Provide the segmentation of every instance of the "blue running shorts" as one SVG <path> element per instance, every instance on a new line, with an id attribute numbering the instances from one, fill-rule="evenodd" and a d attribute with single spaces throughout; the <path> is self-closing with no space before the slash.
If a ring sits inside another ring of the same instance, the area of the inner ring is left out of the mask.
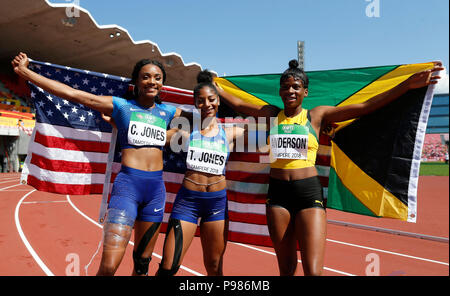
<path id="1" fill-rule="evenodd" d="M 127 217 L 137 220 L 147 222 L 162 222 L 165 207 L 166 191 L 162 175 L 162 171 L 144 171 L 128 167 L 122 165 L 121 170 L 114 180 L 110 201 L 108 205 L 108 209 L 112 208 L 118 210 L 125 211 Z M 108 221 L 113 223 L 115 221 Z"/>
<path id="2" fill-rule="evenodd" d="M 201 192 L 189 190 L 182 186 L 176 196 L 171 213 L 171 219 L 177 219 L 197 224 L 200 217 L 202 222 L 208 222 L 228 219 L 228 213 L 226 189 L 214 192 Z"/>

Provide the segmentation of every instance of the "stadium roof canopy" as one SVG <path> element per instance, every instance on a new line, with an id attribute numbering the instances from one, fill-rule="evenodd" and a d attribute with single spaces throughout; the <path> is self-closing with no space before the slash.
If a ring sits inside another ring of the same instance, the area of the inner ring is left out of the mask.
<path id="1" fill-rule="evenodd" d="M 137 61 L 143 58 L 156 59 L 164 64 L 167 74 L 166 85 L 187 89 L 192 89 L 196 83 L 196 77 L 201 68 L 199 64 L 193 63 L 185 64 L 180 55 L 176 53 L 161 53 L 157 44 L 147 40 L 143 41 L 134 41 L 127 30 L 117 25 L 98 25 L 88 11 L 71 3 L 65 4 L 52 4 L 45 0 L 2 0 L 0 12 L 0 58 L 1 62 L 9 61 L 20 51 L 26 52 L 30 58 L 37 60 L 125 77 L 130 77 L 132 68 Z"/>

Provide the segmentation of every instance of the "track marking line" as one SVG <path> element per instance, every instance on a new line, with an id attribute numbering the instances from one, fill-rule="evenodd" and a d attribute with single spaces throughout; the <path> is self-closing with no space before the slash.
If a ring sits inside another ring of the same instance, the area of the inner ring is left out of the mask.
<path id="1" fill-rule="evenodd" d="M 74 205 L 71 200 L 69 195 L 66 195 L 67 200 L 72 207 L 81 215 L 89 221 L 95 225 L 103 229 L 103 226 L 92 219 L 85 214 Z M 204 275 L 189 268 L 185 266 L 181 265 L 180 268 L 193 274 L 199 276 L 204 276 Z M 158 258 L 158 259 L 162 259 L 162 256 L 158 254 L 153 252 L 152 255 Z M 134 246 L 134 242 L 130 240 L 129 243 L 130 244 Z"/>
<path id="2" fill-rule="evenodd" d="M 67 200 L 63 200 L 65 201 L 36 201 L 24 202 L 21 204 L 41 204 L 56 203 L 67 203 Z"/>
<path id="3" fill-rule="evenodd" d="M 439 261 L 430 259 L 423 258 L 415 256 L 389 251 L 370 247 L 355 244 L 329 239 L 326 240 L 335 243 L 346 245 L 350 246 L 369 250 L 374 251 L 378 251 L 378 252 L 390 254 L 413 259 L 418 260 L 434 263 L 449 266 L 449 263 Z"/>
<path id="4" fill-rule="evenodd" d="M 19 235 L 23 242 L 25 246 L 36 262 L 44 272 L 47 276 L 54 276 L 54 275 L 50 270 L 44 263 L 36 253 L 27 239 L 23 231 L 20 223 L 19 216 L 20 207 L 24 199 L 30 195 L 32 193 L 36 191 L 35 189 L 34 189 L 22 197 L 20 201 L 17 204 L 15 210 L 15 222 Z"/>
<path id="5" fill-rule="evenodd" d="M 14 179 L 10 179 L 8 180 L 2 179 L 0 180 L 0 184 L 7 183 L 15 181 L 19 181 L 21 180 L 17 180 L 15 177 Z"/>
<path id="6" fill-rule="evenodd" d="M 3 190 L 1 191 L 10 192 L 27 192 L 31 190 L 29 189 L 17 189 L 15 190 Z"/>
<path id="7" fill-rule="evenodd" d="M 6 189 L 7 189 L 18 186 L 23 185 L 21 184 L 16 184 L 14 185 L 9 186 L 2 188 L 0 188 L 0 191 L 6 191 Z"/>
<path id="8" fill-rule="evenodd" d="M 255 250 L 261 252 L 266 253 L 271 255 L 276 256 L 276 253 L 264 250 L 259 248 L 244 244 L 240 243 L 232 242 L 231 243 L 244 247 Z M 324 267 L 324 269 L 330 271 L 341 274 L 349 276 L 356 276 L 356 275 L 338 270 L 329 268 L 328 267 Z M 300 263 L 303 262 L 300 260 L 296 260 Z"/>

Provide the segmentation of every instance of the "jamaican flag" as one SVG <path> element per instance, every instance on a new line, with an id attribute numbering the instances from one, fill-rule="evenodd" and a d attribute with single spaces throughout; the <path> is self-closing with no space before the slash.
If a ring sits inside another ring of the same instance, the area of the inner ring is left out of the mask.
<path id="1" fill-rule="evenodd" d="M 368 115 L 349 121 L 336 123 L 333 135 L 321 135 L 316 166 L 323 185 L 328 208 L 378 217 L 388 217 L 412 222 L 416 222 L 417 190 L 421 151 L 433 95 L 433 85 L 425 88 L 412 90 L 390 104 Z M 396 86 L 415 73 L 433 68 L 433 63 L 414 64 L 307 72 L 309 79 L 309 92 L 303 103 L 304 109 L 311 109 L 320 105 L 341 106 L 363 102 Z M 253 75 L 220 77 L 214 79 L 224 90 L 248 102 L 259 105 L 271 104 L 283 109 L 283 104 L 278 94 L 280 74 Z"/>

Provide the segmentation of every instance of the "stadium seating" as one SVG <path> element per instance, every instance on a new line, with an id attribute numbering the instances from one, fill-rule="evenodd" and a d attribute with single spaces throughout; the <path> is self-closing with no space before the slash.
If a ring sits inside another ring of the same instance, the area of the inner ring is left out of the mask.
<path id="1" fill-rule="evenodd" d="M 446 144 L 444 139 L 444 135 L 440 134 L 426 134 L 424 143 L 422 151 L 422 161 L 445 161 L 445 156 L 448 151 L 448 144 Z"/>

